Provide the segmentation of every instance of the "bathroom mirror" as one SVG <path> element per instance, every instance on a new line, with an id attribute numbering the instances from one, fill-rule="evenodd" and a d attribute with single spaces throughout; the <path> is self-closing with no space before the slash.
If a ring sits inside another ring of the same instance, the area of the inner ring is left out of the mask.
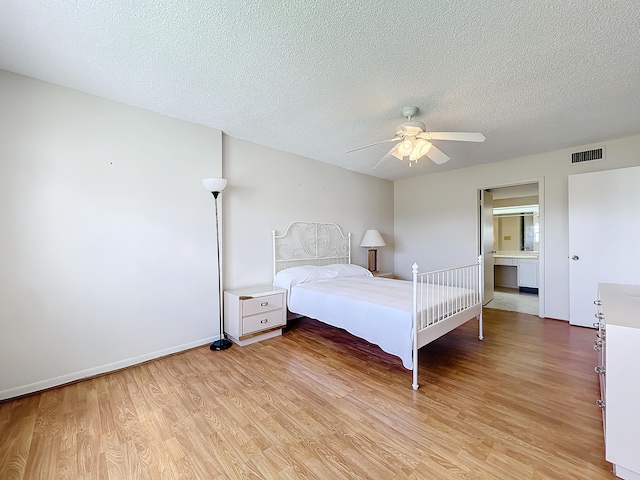
<path id="1" fill-rule="evenodd" d="M 539 220 L 539 209 L 538 205 L 525 205 L 523 206 L 501 207 L 494 208 L 494 250 L 498 252 L 509 251 L 524 251 L 537 252 L 539 249 L 540 233 Z"/>

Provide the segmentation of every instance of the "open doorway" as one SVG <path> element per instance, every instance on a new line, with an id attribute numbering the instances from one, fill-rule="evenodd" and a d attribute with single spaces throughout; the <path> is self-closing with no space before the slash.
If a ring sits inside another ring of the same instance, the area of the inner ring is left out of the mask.
<path id="1" fill-rule="evenodd" d="M 480 219 L 479 226 L 480 250 L 484 255 L 485 299 L 485 307 L 531 314 L 544 317 L 543 298 L 543 266 L 542 203 L 540 181 L 519 184 L 494 186 L 480 190 Z"/>

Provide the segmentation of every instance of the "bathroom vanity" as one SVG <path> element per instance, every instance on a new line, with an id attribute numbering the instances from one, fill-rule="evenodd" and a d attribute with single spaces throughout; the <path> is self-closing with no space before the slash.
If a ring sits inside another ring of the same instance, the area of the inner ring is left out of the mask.
<path id="1" fill-rule="evenodd" d="M 539 282 L 538 279 L 538 252 L 497 252 L 494 256 L 494 282 L 496 287 L 516 288 L 529 293 L 538 293 Z"/>

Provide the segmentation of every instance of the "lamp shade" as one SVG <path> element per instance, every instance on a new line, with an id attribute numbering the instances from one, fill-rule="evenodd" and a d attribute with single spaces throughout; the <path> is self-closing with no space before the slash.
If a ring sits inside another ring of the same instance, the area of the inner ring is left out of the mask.
<path id="1" fill-rule="evenodd" d="M 427 154 L 431 150 L 432 144 L 424 139 L 417 139 L 413 150 L 410 156 L 410 161 L 416 161 L 420 158 Z"/>
<path id="2" fill-rule="evenodd" d="M 403 141 L 400 144 L 397 151 L 402 157 L 408 156 L 411 154 L 414 148 L 414 143 L 410 137 L 405 137 Z"/>
<path id="3" fill-rule="evenodd" d="M 227 184 L 227 180 L 222 178 L 207 178 L 202 180 L 203 186 L 210 192 L 221 192 L 225 188 Z"/>
<path id="4" fill-rule="evenodd" d="M 390 154 L 400 160 L 404 160 L 409 158 L 413 151 L 413 145 L 410 141 L 406 140 L 399 143 L 391 150 Z"/>
<path id="5" fill-rule="evenodd" d="M 374 229 L 370 229 L 366 231 L 364 236 L 360 245 L 362 247 L 371 247 L 369 248 L 378 247 L 382 247 L 387 245 L 378 230 Z"/>

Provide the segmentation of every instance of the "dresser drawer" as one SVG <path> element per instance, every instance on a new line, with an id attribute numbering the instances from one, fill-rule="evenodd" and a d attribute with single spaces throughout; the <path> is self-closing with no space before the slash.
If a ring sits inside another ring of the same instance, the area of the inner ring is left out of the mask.
<path id="1" fill-rule="evenodd" d="M 275 294 L 273 295 L 269 295 L 251 298 L 242 299 L 242 312 L 244 317 L 282 308 L 284 295 L 280 294 Z"/>
<path id="2" fill-rule="evenodd" d="M 283 326 L 285 323 L 283 313 L 281 309 L 275 310 L 261 314 L 249 316 L 245 316 L 242 321 L 243 325 L 242 330 L 243 335 L 246 335 L 263 330 L 279 326 Z"/>

